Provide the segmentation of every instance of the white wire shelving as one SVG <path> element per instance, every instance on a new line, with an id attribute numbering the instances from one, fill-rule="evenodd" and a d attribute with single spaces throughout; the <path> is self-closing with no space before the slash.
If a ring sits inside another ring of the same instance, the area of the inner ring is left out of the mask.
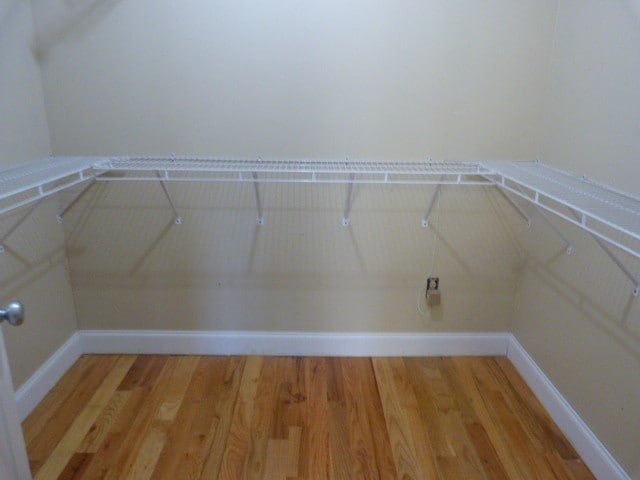
<path id="1" fill-rule="evenodd" d="M 245 159 L 171 158 L 118 157 L 95 163 L 105 174 L 96 180 L 101 181 L 135 181 L 158 180 L 158 173 L 164 181 L 244 182 L 275 183 L 336 183 L 349 184 L 353 183 L 372 184 L 476 184 L 487 185 L 492 183 L 482 176 L 491 173 L 478 162 L 417 161 L 407 162 L 332 160 L 301 160 Z"/>
<path id="2" fill-rule="evenodd" d="M 181 220 L 164 184 L 169 181 L 196 182 L 248 182 L 254 184 L 258 209 L 258 223 L 262 224 L 262 210 L 258 187 L 260 183 L 376 184 L 417 185 L 482 185 L 498 187 L 525 218 L 526 214 L 512 196 L 524 199 L 540 211 L 550 212 L 591 234 L 601 245 L 609 244 L 640 259 L 640 199 L 574 174 L 556 169 L 539 162 L 493 161 L 464 162 L 456 161 L 413 161 L 409 162 L 344 160 L 320 160 L 236 159 L 171 156 L 173 157 L 53 157 L 0 172 L 0 215 L 83 182 L 134 181 L 159 181 L 176 215 L 176 224 Z M 607 252 L 634 282 L 636 294 L 640 288 L 639 282 L 608 249 Z M 345 209 L 344 225 L 348 225 L 351 191 L 350 187 Z M 423 226 L 428 226 L 428 211 L 423 220 Z M 63 209 L 62 213 L 72 206 L 73 201 Z"/>
<path id="3" fill-rule="evenodd" d="M 0 170 L 0 215 L 33 202 L 44 198 L 57 192 L 71 187 L 96 176 L 98 172 L 94 169 L 95 159 L 87 157 L 51 157 L 46 159 L 28 163 L 17 167 Z"/>
<path id="4" fill-rule="evenodd" d="M 568 172 L 556 169 L 539 162 L 485 162 L 484 165 L 495 172 L 492 176 L 501 187 L 518 196 L 550 212 L 631 254 L 640 258 L 640 253 L 624 243 L 624 239 L 634 241 L 640 240 L 640 198 L 621 192 Z"/>

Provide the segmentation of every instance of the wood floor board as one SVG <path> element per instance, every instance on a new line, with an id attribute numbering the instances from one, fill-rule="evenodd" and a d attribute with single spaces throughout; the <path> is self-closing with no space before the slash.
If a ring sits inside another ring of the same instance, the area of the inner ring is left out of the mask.
<path id="1" fill-rule="evenodd" d="M 501 370 L 505 377 L 505 381 L 514 392 L 517 397 L 517 402 L 521 403 L 531 410 L 533 418 L 533 422 L 543 433 L 545 445 L 558 453 L 562 459 L 571 461 L 580 460 L 579 456 L 574 448 L 562 433 L 558 427 L 549 417 L 546 411 L 540 402 L 509 360 L 504 357 L 498 357 L 494 360 Z"/>
<path id="2" fill-rule="evenodd" d="M 531 479 L 590 480 L 594 477 L 508 360 L 496 357 L 363 358 L 290 357 L 89 355 L 81 357 L 23 424 L 29 457 L 36 479 L 234 480 L 239 479 L 272 480 L 358 479 L 377 480 L 413 479 L 482 480 Z"/>
<path id="3" fill-rule="evenodd" d="M 214 409 L 215 428 L 211 429 L 202 445 L 202 451 L 197 453 L 202 457 L 202 466 L 199 470 L 200 476 L 195 478 L 218 478 L 226 445 L 229 437 L 231 423 L 245 364 L 245 359 L 238 357 L 233 357 L 229 360 Z"/>
<path id="4" fill-rule="evenodd" d="M 74 453 L 62 472 L 58 477 L 61 480 L 71 480 L 82 477 L 93 457 L 93 454 L 89 453 Z"/>
<path id="5" fill-rule="evenodd" d="M 507 480 L 509 477 L 497 454 L 497 453 L 485 429 L 481 423 L 477 422 L 468 422 L 464 424 L 466 432 L 474 446 L 476 452 L 487 478 L 493 480 Z"/>
<path id="6" fill-rule="evenodd" d="M 373 363 L 393 454 L 399 478 L 404 479 L 441 478 L 433 461 L 435 453 L 427 447 L 428 438 L 422 428 L 417 428 L 421 423 L 417 409 L 417 400 L 407 377 L 403 360 L 398 358 L 374 358 Z"/>
<path id="7" fill-rule="evenodd" d="M 509 439 L 498 420 L 488 398 L 489 391 L 485 389 L 479 384 L 470 367 L 475 359 L 466 357 L 453 359 L 445 364 L 444 370 L 449 378 L 451 385 L 458 389 L 458 394 L 467 401 L 473 412 L 485 429 L 488 439 L 495 449 L 500 463 L 504 468 L 509 478 L 513 479 L 520 478 L 530 478 L 530 475 L 520 463 Z"/>
<path id="8" fill-rule="evenodd" d="M 99 358 L 89 371 L 74 382 L 72 391 L 60 396 L 65 400 L 57 405 L 57 409 L 49 416 L 47 421 L 33 428 L 41 432 L 46 428 L 47 436 L 39 434 L 32 436 L 31 441 L 27 443 L 30 459 L 35 462 L 44 463 L 73 422 L 75 415 L 84 408 L 118 358 L 117 356 L 105 356 Z M 28 424 L 32 415 L 40 416 L 42 410 L 46 408 L 46 398 L 24 422 Z M 34 470 L 34 475 L 38 472 Z"/>
<path id="9" fill-rule="evenodd" d="M 109 432 L 129 399 L 131 395 L 131 391 L 116 391 L 112 396 L 108 403 L 105 407 L 89 430 L 86 434 L 77 450 L 80 453 L 95 453 L 103 442 L 106 436 Z"/>
<path id="10" fill-rule="evenodd" d="M 306 475 L 307 479 L 320 478 L 325 479 L 329 478 L 329 424 L 328 391 L 327 377 L 328 373 L 326 358 L 318 357 L 305 358 L 305 375 L 307 398 L 307 405 L 306 434 L 302 440 L 301 451 L 306 468 L 301 468 L 301 476 Z"/>
<path id="11" fill-rule="evenodd" d="M 88 479 L 103 479 L 116 460 L 122 444 L 128 433 L 138 413 L 142 408 L 148 396 L 148 389 L 134 388 L 116 420 L 88 464 L 82 476 L 77 478 Z"/>
<path id="12" fill-rule="evenodd" d="M 251 356 L 246 359 L 230 423 L 230 427 L 223 453 L 218 478 L 230 480 L 243 478 L 246 466 L 250 439 L 250 425 L 253 414 L 253 406 L 263 362 L 263 357 Z"/>
<path id="13" fill-rule="evenodd" d="M 349 480 L 354 478 L 354 461 L 350 446 L 349 427 L 344 402 L 334 401 L 329 401 L 329 413 L 330 477 L 332 480 L 337 479 Z"/>
<path id="14" fill-rule="evenodd" d="M 355 359 L 356 375 L 359 381 L 362 394 L 364 400 L 364 409 L 365 409 L 373 442 L 373 449 L 380 480 L 394 480 L 398 478 L 387 428 L 384 418 L 384 412 L 376 379 L 371 359 L 367 358 Z"/>
<path id="15" fill-rule="evenodd" d="M 156 479 L 167 478 L 179 471 L 180 463 L 186 463 L 190 460 L 187 451 L 190 445 L 191 437 L 209 427 L 196 421 L 198 417 L 202 417 L 202 410 L 206 408 L 205 398 L 208 390 L 213 391 L 216 379 L 220 380 L 223 374 L 220 370 L 222 358 L 216 357 L 199 359 L 191 376 L 187 379 L 180 380 L 180 376 L 176 376 L 176 382 L 168 388 L 168 392 L 174 392 L 181 387 L 183 399 L 176 413 L 175 419 L 167 432 L 166 440 L 155 467 L 152 478 Z M 211 371 L 211 367 L 218 367 Z M 160 415 L 160 409 L 156 417 Z M 212 364 L 211 360 L 217 362 Z"/>
<path id="16" fill-rule="evenodd" d="M 56 415 L 61 406 L 65 405 L 70 395 L 77 395 L 77 388 L 80 383 L 84 383 L 84 379 L 91 375 L 92 369 L 104 358 L 97 356 L 83 356 L 78 359 L 73 368 L 66 372 L 60 380 L 37 406 L 31 414 L 27 417 L 23 423 L 23 431 L 26 445 L 31 445 L 31 450 L 34 455 L 36 449 L 33 443 L 36 436 L 38 436 L 43 427 Z"/>
<path id="17" fill-rule="evenodd" d="M 122 380 L 131 366 L 134 359 L 128 355 L 118 358 L 113 367 L 104 378 L 84 408 L 76 413 L 70 426 L 40 469 L 34 476 L 34 480 L 56 478 L 61 474 L 69 461 L 78 450 L 84 437 L 100 414 L 108 404 L 118 385 Z"/>
<path id="18" fill-rule="evenodd" d="M 148 393 L 127 431 L 121 443 L 115 460 L 110 466 L 104 478 L 106 480 L 123 480 L 134 466 L 149 429 L 152 427 L 156 414 L 159 409 L 172 382 L 181 380 L 174 378 L 177 362 L 176 357 L 163 358 L 163 367 L 156 379 L 151 380 L 143 386 L 141 385 L 135 388 Z"/>
<path id="19" fill-rule="evenodd" d="M 368 398 L 362 384 L 365 379 L 361 375 L 362 370 L 359 363 L 368 359 L 354 358 L 344 358 L 342 362 L 344 384 L 346 415 L 346 425 L 348 429 L 351 451 L 356 478 L 380 479 L 375 450 L 375 444 L 376 440 L 373 436 L 366 405 L 373 400 Z"/>

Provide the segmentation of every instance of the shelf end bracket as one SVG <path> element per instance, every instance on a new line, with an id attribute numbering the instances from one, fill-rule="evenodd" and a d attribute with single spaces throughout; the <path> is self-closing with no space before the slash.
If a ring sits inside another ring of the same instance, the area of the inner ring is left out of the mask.
<path id="1" fill-rule="evenodd" d="M 258 176 L 257 172 L 253 172 L 252 175 L 253 179 L 253 183 L 255 195 L 256 200 L 257 214 L 256 224 L 260 226 L 264 225 L 264 219 L 259 188 Z M 261 161 L 260 159 L 257 161 Z"/>
<path id="2" fill-rule="evenodd" d="M 346 200 L 343 218 L 342 221 L 342 225 L 346 227 L 350 225 L 350 216 L 352 205 L 353 188 L 355 176 L 352 172 L 349 176 L 349 181 Z"/>
<path id="3" fill-rule="evenodd" d="M 156 174 L 158 178 L 163 191 L 167 199 L 174 214 L 175 219 L 174 222 L 177 226 L 178 225 L 182 224 L 182 218 L 177 211 L 177 210 L 169 193 L 162 176 L 160 172 L 156 170 Z"/>
<path id="4" fill-rule="evenodd" d="M 61 223 L 63 222 L 63 218 L 66 213 L 84 196 L 89 189 L 96 181 L 94 176 L 90 181 L 90 182 L 85 185 L 80 192 L 78 192 L 74 198 L 69 202 L 68 202 L 66 206 L 60 210 L 56 217 L 58 222 Z"/>
<path id="5" fill-rule="evenodd" d="M 619 258 L 615 254 L 603 240 L 588 230 L 586 230 L 599 246 L 630 280 L 633 284 L 632 294 L 636 297 L 640 295 L 640 281 Z M 584 216 L 572 209 L 570 209 L 571 212 L 576 219 L 580 220 L 584 220 Z"/>
<path id="6" fill-rule="evenodd" d="M 530 228 L 532 224 L 532 220 L 531 218 L 500 183 L 494 181 L 489 178 L 485 177 L 494 184 L 497 189 L 504 197 L 517 211 L 523 218 L 527 224 L 527 228 Z"/>
<path id="7" fill-rule="evenodd" d="M 442 185 L 440 182 L 437 186 L 435 191 L 431 199 L 424 216 L 422 220 L 422 227 L 426 229 L 429 225 L 429 220 L 431 213 L 436 201 L 439 197 Z"/>

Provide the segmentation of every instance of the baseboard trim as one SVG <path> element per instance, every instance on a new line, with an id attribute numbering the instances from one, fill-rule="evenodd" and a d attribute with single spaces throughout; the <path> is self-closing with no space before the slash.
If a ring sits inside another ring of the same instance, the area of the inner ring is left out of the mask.
<path id="1" fill-rule="evenodd" d="M 81 347 L 80 340 L 80 336 L 77 331 L 43 363 L 36 371 L 16 392 L 16 400 L 18 408 L 18 413 L 21 423 L 35 407 L 55 385 L 66 372 L 76 361 L 83 353 Z"/>
<path id="2" fill-rule="evenodd" d="M 587 425 L 515 337 L 511 335 L 507 353 L 508 358 L 516 368 L 556 423 L 597 478 L 601 479 L 622 480 L 631 480 L 631 478 Z"/>
<path id="3" fill-rule="evenodd" d="M 240 354 L 251 355 L 361 356 L 442 356 L 465 355 L 506 355 L 510 337 L 510 333 L 356 333 L 227 331 L 216 332 L 206 331 L 101 331 L 85 330 L 79 332 L 83 353 L 177 354 L 226 355 Z"/>

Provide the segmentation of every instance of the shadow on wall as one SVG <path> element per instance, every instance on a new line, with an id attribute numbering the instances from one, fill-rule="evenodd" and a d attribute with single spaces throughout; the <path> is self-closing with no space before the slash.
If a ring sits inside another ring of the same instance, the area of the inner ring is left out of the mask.
<path id="1" fill-rule="evenodd" d="M 509 206 L 495 199 L 489 201 L 483 187 L 445 190 L 439 222 L 424 230 L 420 222 L 434 188 L 362 186 L 353 197 L 349 227 L 342 226 L 346 192 L 344 185 L 260 184 L 265 225 L 257 225 L 256 200 L 252 184 L 167 184 L 184 224 L 176 225 L 168 203 L 158 183 L 99 183 L 64 217 L 67 250 L 82 328 L 132 328 L 125 318 L 136 318 L 134 328 L 334 330 L 423 330 L 427 328 L 450 330 L 504 330 L 510 318 L 515 284 L 521 268 L 521 253 L 498 217 L 514 215 Z M 427 274 L 434 273 L 433 252 L 437 242 L 436 274 L 441 276 L 445 290 L 446 313 L 440 326 L 426 325 L 416 308 L 416 298 Z M 515 216 L 514 224 L 523 223 Z"/>
<path id="2" fill-rule="evenodd" d="M 584 232 L 573 229 L 572 238 L 576 239 L 576 258 L 566 255 L 566 245 L 561 246 L 559 250 L 553 251 L 549 247 L 528 249 L 527 261 L 528 271 L 550 288 L 568 305 L 599 329 L 605 335 L 614 339 L 620 346 L 640 361 L 640 298 L 632 295 L 633 286 L 617 267 Z M 616 251 L 630 271 L 640 272 L 640 261 L 622 252 Z"/>
<path id="3" fill-rule="evenodd" d="M 66 264 L 64 245 L 50 239 L 45 235 L 33 235 L 34 227 L 42 217 L 41 207 L 43 202 L 38 202 L 20 208 L 10 213 L 0 217 L 0 238 L 4 239 L 2 246 L 4 250 L 0 255 L 0 283 L 2 287 L 2 298 L 4 302 L 12 299 L 27 286 L 35 283 L 53 269 Z M 28 232 L 27 236 L 23 235 L 23 230 Z"/>
<path id="4" fill-rule="evenodd" d="M 55 2 L 59 7 L 56 12 L 51 14 L 46 24 L 39 29 L 32 50 L 33 54 L 37 61 L 41 63 L 45 62 L 53 50 L 62 42 L 69 39 L 83 37 L 97 24 L 111 12 L 121 0 L 66 0 Z M 36 0 L 32 8 L 38 8 L 38 3 L 46 0 Z"/>

